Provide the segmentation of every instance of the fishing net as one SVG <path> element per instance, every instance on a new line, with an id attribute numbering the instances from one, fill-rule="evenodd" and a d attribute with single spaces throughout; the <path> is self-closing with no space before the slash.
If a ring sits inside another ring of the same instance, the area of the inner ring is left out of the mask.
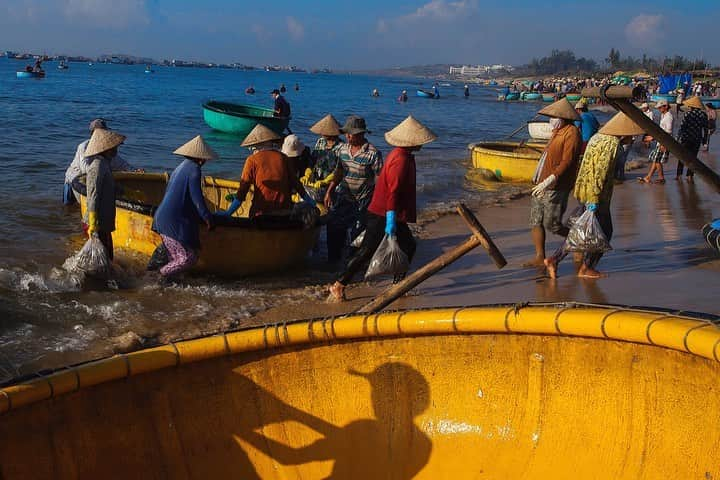
<path id="1" fill-rule="evenodd" d="M 612 248 L 600 225 L 594 212 L 587 209 L 577 220 L 569 231 L 565 244 L 566 250 L 572 252 L 603 253 L 613 249 Z"/>
<path id="2" fill-rule="evenodd" d="M 104 246 L 97 235 L 93 234 L 79 251 L 72 259 L 71 265 L 73 270 L 82 272 L 88 276 L 107 278 L 111 274 L 112 263 Z"/>
<path id="3" fill-rule="evenodd" d="M 395 235 L 390 236 L 386 234 L 378 247 L 371 260 L 365 275 L 365 280 L 384 275 L 389 275 L 393 276 L 403 274 L 407 272 L 409 268 L 409 261 L 407 255 L 402 251 Z"/>

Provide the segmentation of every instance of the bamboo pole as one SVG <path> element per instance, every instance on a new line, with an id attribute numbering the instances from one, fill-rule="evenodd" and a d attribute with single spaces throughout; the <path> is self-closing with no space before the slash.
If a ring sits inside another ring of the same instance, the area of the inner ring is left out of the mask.
<path id="1" fill-rule="evenodd" d="M 631 99 L 636 97 L 640 93 L 639 89 L 628 86 L 609 86 L 605 92 L 605 96 L 608 100 L 621 99 Z M 591 88 L 586 88 L 581 91 L 581 96 L 589 98 L 601 98 L 601 89 L 605 87 L 589 87 Z"/>
<path id="2" fill-rule="evenodd" d="M 375 313 L 383 309 L 431 276 L 438 272 L 481 244 L 486 249 L 499 269 L 503 268 L 507 263 L 505 259 L 488 234 L 469 209 L 461 203 L 457 208 L 460 215 L 467 223 L 474 234 L 464 242 L 453 249 L 443 254 L 409 275 L 402 281 L 391 286 L 370 302 L 359 309 L 356 313 Z"/>

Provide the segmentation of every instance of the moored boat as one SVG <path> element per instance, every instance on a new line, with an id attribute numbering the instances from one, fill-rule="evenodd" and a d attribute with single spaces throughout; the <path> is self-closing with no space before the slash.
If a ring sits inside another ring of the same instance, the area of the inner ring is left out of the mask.
<path id="1" fill-rule="evenodd" d="M 706 104 L 710 103 L 714 109 L 720 109 L 720 98 L 714 97 L 701 97 L 702 103 Z"/>
<path id="2" fill-rule="evenodd" d="M 416 96 L 424 98 L 434 98 L 435 96 L 433 92 L 425 91 L 427 90 L 417 89 L 416 92 Z"/>
<path id="3" fill-rule="evenodd" d="M 290 220 L 288 216 L 247 219 L 252 195 L 249 194 L 242 206 L 231 218 L 216 216 L 217 228 L 210 233 L 201 228 L 201 249 L 198 262 L 193 270 L 228 276 L 242 276 L 277 271 L 301 263 L 317 240 L 319 227 L 305 228 L 299 222 Z M 115 247 L 128 249 L 149 256 L 161 242 L 160 236 L 151 230 L 154 211 L 161 202 L 169 176 L 165 174 L 147 174 L 123 172 L 114 174 L 118 190 L 124 193 L 116 200 L 116 231 L 112 233 Z M 237 192 L 238 182 L 210 177 L 204 177 L 203 190 L 206 203 L 211 212 L 227 209 L 229 203 L 225 198 L 226 194 Z M 85 187 L 83 176 L 73 181 L 73 188 L 80 196 L 81 211 L 83 215 L 86 209 Z"/>
<path id="4" fill-rule="evenodd" d="M 214 101 L 210 101 L 203 104 L 203 112 L 204 120 L 209 127 L 222 132 L 245 136 L 259 123 L 262 124 L 280 134 L 287 128 L 289 121 L 289 117 L 275 117 L 273 109 L 253 105 L 241 104 L 235 104 L 227 102 Z"/>
<path id="5" fill-rule="evenodd" d="M 521 99 L 527 101 L 535 101 L 540 100 L 542 99 L 542 95 L 541 93 L 533 92 L 522 92 L 521 95 Z"/>
<path id="6" fill-rule="evenodd" d="M 565 97 L 566 99 L 571 102 L 576 102 L 582 99 L 582 95 L 578 93 L 569 93 L 565 95 Z"/>
<path id="7" fill-rule="evenodd" d="M 512 101 L 519 100 L 520 98 L 520 92 L 511 92 L 506 95 L 502 94 L 498 95 L 498 100 L 501 101 Z"/>
<path id="8" fill-rule="evenodd" d="M 552 135 L 552 127 L 549 122 L 545 121 L 528 121 L 528 132 L 530 137 L 536 140 L 541 140 L 546 141 L 550 139 Z"/>
<path id="9" fill-rule="evenodd" d="M 542 96 L 543 101 L 546 102 L 552 102 L 556 101 L 557 97 L 557 94 L 553 93 L 543 93 Z"/>
<path id="10" fill-rule="evenodd" d="M 652 94 L 651 97 L 651 101 L 656 102 L 661 100 L 665 100 L 669 103 L 676 103 L 677 98 L 677 94 Z"/>
<path id="11" fill-rule="evenodd" d="M 44 78 L 45 76 L 45 72 L 43 71 L 38 72 L 30 71 L 32 72 L 26 71 L 17 71 L 16 73 L 16 77 L 21 79 L 28 78 Z"/>
<path id="12" fill-rule="evenodd" d="M 571 304 L 517 305 L 390 312 L 315 320 L 277 323 L 155 347 L 34 376 L 0 388 L 0 463 L 5 480 L 36 478 L 211 478 L 280 479 L 335 478 L 349 479 L 604 478 L 652 479 L 718 478 L 717 446 L 720 438 L 720 397 L 711 394 L 720 382 L 720 366 L 717 359 L 720 331 L 711 319 L 651 310 Z"/>
<path id="13" fill-rule="evenodd" d="M 473 166 L 491 171 L 501 181 L 530 183 L 545 145 L 541 143 L 509 142 L 497 142 L 481 142 L 469 145 Z"/>

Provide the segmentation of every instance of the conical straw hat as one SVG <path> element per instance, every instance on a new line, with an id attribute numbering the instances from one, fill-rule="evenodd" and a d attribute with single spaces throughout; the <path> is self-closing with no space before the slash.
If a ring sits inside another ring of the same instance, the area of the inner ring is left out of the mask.
<path id="1" fill-rule="evenodd" d="M 85 152 L 85 157 L 91 157 L 112 149 L 120 145 L 125 141 L 126 137 L 116 132 L 103 129 L 95 129 L 87 146 Z"/>
<path id="2" fill-rule="evenodd" d="M 217 154 L 205 141 L 201 135 L 199 135 L 194 138 L 177 149 L 172 153 L 179 155 L 196 159 L 207 160 L 215 160 L 219 158 Z"/>
<path id="3" fill-rule="evenodd" d="M 341 134 L 340 129 L 340 125 L 337 121 L 332 114 L 328 114 L 316 123 L 309 130 L 314 133 L 319 135 L 330 136 L 338 136 Z"/>
<path id="4" fill-rule="evenodd" d="M 244 147 L 252 146 L 271 141 L 280 140 L 282 137 L 272 130 L 265 126 L 261 124 L 257 124 L 250 132 L 240 145 Z"/>
<path id="5" fill-rule="evenodd" d="M 699 96 L 693 96 L 683 101 L 682 106 L 687 107 L 689 107 L 701 109 L 705 108 Z"/>
<path id="6" fill-rule="evenodd" d="M 437 139 L 437 136 L 429 129 L 423 125 L 411 115 L 410 115 L 394 128 L 385 134 L 385 140 L 391 145 L 401 147 L 408 147 L 424 145 Z"/>
<path id="7" fill-rule="evenodd" d="M 626 115 L 624 113 L 620 112 L 614 116 L 600 129 L 598 133 L 616 136 L 628 136 L 641 135 L 645 133 L 643 129 L 641 128 Z"/>
<path id="8" fill-rule="evenodd" d="M 570 102 L 565 98 L 563 98 L 540 110 L 538 113 L 546 116 L 564 119 L 572 121 L 580 120 L 581 118 L 575 110 Z"/>

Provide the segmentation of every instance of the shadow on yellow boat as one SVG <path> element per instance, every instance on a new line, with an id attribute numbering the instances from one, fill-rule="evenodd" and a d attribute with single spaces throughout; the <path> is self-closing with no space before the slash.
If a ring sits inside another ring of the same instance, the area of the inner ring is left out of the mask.
<path id="1" fill-rule="evenodd" d="M 108 358 L 0 389 L 0 473 L 3 479 L 63 478 L 430 479 L 515 478 L 718 478 L 717 446 L 720 439 L 719 353 L 720 329 L 709 320 L 668 312 L 588 305 L 497 306 L 386 313 L 280 324 L 197 339 Z"/>
<path id="2" fill-rule="evenodd" d="M 319 226 L 308 228 L 286 215 L 256 219 L 247 219 L 252 197 L 252 192 L 238 211 L 229 219 L 217 217 L 218 227 L 210 233 L 201 227 L 200 239 L 202 247 L 199 258 L 194 270 L 208 273 L 231 276 L 240 276 L 277 271 L 301 263 L 316 241 L 319 233 Z M 149 256 L 161 242 L 160 236 L 151 230 L 153 213 L 162 200 L 169 176 L 165 174 L 120 172 L 114 174 L 119 193 L 116 202 L 116 230 L 113 234 L 113 241 L 116 247 L 125 248 Z M 206 203 L 211 212 L 228 209 L 229 203 L 224 196 L 237 191 L 238 182 L 206 176 L 202 187 Z M 86 204 L 84 178 L 80 176 L 73 184 L 73 188 L 80 196 L 81 212 L 85 214 Z"/>

